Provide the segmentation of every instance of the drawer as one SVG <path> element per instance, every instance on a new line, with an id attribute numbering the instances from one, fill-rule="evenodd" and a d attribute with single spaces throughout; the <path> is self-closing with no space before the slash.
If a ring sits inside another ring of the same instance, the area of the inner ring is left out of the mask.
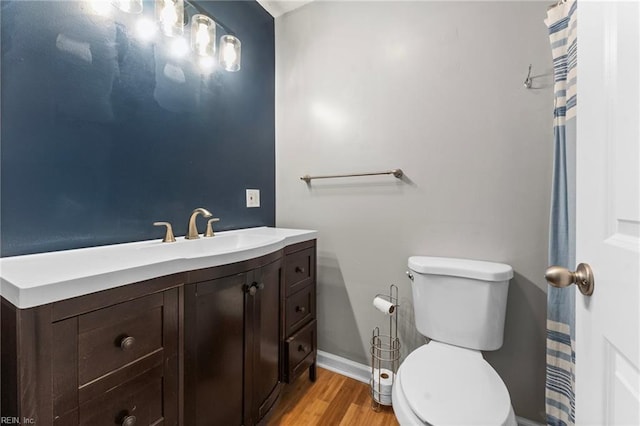
<path id="1" fill-rule="evenodd" d="M 286 324 L 285 335 L 287 336 L 296 331 L 302 326 L 310 320 L 315 318 L 315 285 L 309 285 L 286 299 Z"/>
<path id="2" fill-rule="evenodd" d="M 315 276 L 315 252 L 314 248 L 310 248 L 292 253 L 286 256 L 285 261 L 285 279 L 286 295 L 291 295 L 306 285 L 311 283 Z"/>
<path id="3" fill-rule="evenodd" d="M 316 344 L 316 321 L 314 320 L 285 341 L 285 369 L 287 373 L 286 380 L 289 382 L 303 370 L 311 364 L 315 358 Z"/>
<path id="4" fill-rule="evenodd" d="M 80 406 L 79 413 L 79 425 L 84 426 L 103 426 L 128 425 L 144 426 L 156 424 L 161 424 L 164 419 L 163 410 L 162 367 L 159 366 L 140 375 L 114 388 L 94 399 Z"/>
<path id="5" fill-rule="evenodd" d="M 162 348 L 163 326 L 163 296 L 161 292 L 82 315 L 78 319 L 78 383 L 83 385 Z"/>

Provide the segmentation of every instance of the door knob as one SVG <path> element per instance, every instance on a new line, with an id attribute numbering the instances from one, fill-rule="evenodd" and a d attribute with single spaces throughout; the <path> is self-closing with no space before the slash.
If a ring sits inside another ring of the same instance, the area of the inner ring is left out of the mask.
<path id="1" fill-rule="evenodd" d="M 595 282 L 592 270 L 588 264 L 584 263 L 580 263 L 575 272 L 559 266 L 552 266 L 546 269 L 545 278 L 552 286 L 560 288 L 566 287 L 572 284 L 576 284 L 583 295 L 589 296 L 593 294 Z"/>

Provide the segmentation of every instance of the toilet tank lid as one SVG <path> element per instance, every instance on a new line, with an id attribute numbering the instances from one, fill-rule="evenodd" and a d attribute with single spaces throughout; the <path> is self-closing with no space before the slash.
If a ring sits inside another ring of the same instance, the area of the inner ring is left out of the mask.
<path id="1" fill-rule="evenodd" d="M 489 281 L 504 281 L 513 278 L 513 270 L 511 266 L 506 264 L 476 260 L 453 258 L 422 256 L 411 256 L 408 261 L 408 266 L 412 271 L 423 274 L 454 276 Z"/>

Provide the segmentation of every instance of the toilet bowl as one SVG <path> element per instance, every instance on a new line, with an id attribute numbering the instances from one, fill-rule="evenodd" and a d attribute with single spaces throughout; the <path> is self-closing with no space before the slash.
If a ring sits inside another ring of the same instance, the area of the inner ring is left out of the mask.
<path id="1" fill-rule="evenodd" d="M 482 357 L 480 352 L 432 341 L 411 352 L 399 369 L 392 390 L 392 401 L 394 413 L 401 426 L 434 425 L 445 425 L 468 426 L 474 425 L 509 426 L 517 425 L 507 389 L 499 375 Z"/>
<path id="2" fill-rule="evenodd" d="M 392 390 L 392 402 L 395 415 L 401 425 L 513 426 L 517 424 L 507 388 L 498 374 L 483 358 L 481 350 L 495 350 L 502 347 L 508 284 L 513 275 L 510 265 L 463 259 L 414 256 L 409 261 L 416 326 L 419 332 L 432 340 L 409 354 L 399 368 Z"/>

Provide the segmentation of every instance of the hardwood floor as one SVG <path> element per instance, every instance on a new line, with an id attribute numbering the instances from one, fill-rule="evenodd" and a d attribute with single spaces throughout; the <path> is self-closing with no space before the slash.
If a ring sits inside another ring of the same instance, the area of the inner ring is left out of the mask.
<path id="1" fill-rule="evenodd" d="M 333 425 L 350 426 L 394 426 L 398 425 L 391 407 L 382 407 L 380 412 L 375 412 L 371 407 L 371 402 L 369 386 L 358 381 L 324 369 L 318 368 L 317 373 L 317 379 L 315 383 L 310 382 L 307 375 L 303 375 L 294 383 L 285 387 L 284 393 L 274 414 L 268 422 L 269 426 L 307 426 L 316 425 L 329 426 Z"/>

